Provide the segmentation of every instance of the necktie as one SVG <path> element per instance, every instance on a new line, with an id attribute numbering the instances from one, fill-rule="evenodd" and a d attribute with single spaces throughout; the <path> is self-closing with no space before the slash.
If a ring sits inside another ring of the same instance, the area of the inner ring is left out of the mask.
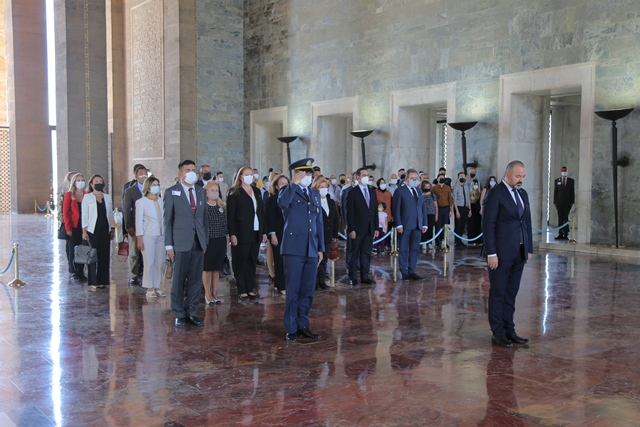
<path id="1" fill-rule="evenodd" d="M 418 202 L 418 197 L 417 190 L 414 188 L 412 188 L 411 191 L 412 191 L 415 202 Z"/>
<path id="2" fill-rule="evenodd" d="M 365 200 L 366 202 L 368 208 L 370 204 L 370 199 L 368 190 L 365 186 L 364 191 Z"/>
<path id="3" fill-rule="evenodd" d="M 566 178 L 563 177 L 562 181 L 563 179 L 563 186 L 566 186 Z"/>
<path id="4" fill-rule="evenodd" d="M 195 199 L 193 193 L 193 188 L 189 188 L 189 194 L 190 204 L 191 210 L 193 215 L 195 215 L 196 209 Z"/>
<path id="5" fill-rule="evenodd" d="M 305 186 L 303 189 L 303 192 L 307 201 L 309 201 L 309 197 L 307 188 Z"/>
<path id="6" fill-rule="evenodd" d="M 514 188 L 513 190 L 518 210 L 519 217 L 523 217 L 522 216 L 524 212 L 524 208 L 519 198 L 517 189 Z"/>

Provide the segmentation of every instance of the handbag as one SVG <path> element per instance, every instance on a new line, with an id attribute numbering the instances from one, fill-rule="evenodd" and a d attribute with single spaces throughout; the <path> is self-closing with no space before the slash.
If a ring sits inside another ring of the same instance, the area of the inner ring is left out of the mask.
<path id="1" fill-rule="evenodd" d="M 222 275 L 225 276 L 230 275 L 231 273 L 231 266 L 229 257 L 225 254 L 225 257 L 223 262 Z"/>
<path id="2" fill-rule="evenodd" d="M 59 227 L 58 230 L 58 236 L 57 234 L 58 239 L 62 240 L 66 240 L 70 237 L 67 233 L 66 231 L 64 222 L 61 222 Z"/>
<path id="3" fill-rule="evenodd" d="M 118 250 L 117 255 L 122 256 L 128 257 L 129 253 L 129 248 L 128 235 L 124 235 L 123 239 L 122 241 L 118 243 Z"/>
<path id="4" fill-rule="evenodd" d="M 331 242 L 329 254 L 329 260 L 335 260 L 339 258 L 339 243 L 337 240 Z"/>
<path id="5" fill-rule="evenodd" d="M 97 262 L 97 249 L 92 247 L 88 241 L 85 241 L 80 245 L 75 246 L 74 251 L 74 263 L 81 264 L 93 264 Z"/>

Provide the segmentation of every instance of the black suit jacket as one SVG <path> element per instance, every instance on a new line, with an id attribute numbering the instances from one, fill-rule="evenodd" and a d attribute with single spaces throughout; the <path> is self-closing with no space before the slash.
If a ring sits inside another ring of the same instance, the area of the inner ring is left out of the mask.
<path id="1" fill-rule="evenodd" d="M 483 202 L 483 212 L 482 219 L 484 248 L 483 255 L 497 254 L 499 263 L 503 260 L 511 260 L 520 256 L 520 240 L 522 235 L 525 252 L 525 255 L 533 252 L 531 214 L 528 196 L 525 190 L 520 189 L 519 193 L 524 205 L 524 212 L 521 218 L 518 213 L 518 208 L 507 186 L 502 182 L 488 192 Z"/>
<path id="2" fill-rule="evenodd" d="M 325 250 L 327 253 L 330 249 L 331 242 L 334 238 L 338 239 L 339 224 L 339 220 L 337 207 L 336 202 L 327 195 L 327 200 L 329 208 L 329 216 L 322 208 L 323 217 Z"/>
<path id="3" fill-rule="evenodd" d="M 281 209 L 277 202 L 278 198 L 278 194 L 274 194 L 269 197 L 267 201 L 266 208 L 266 212 L 267 234 L 275 233 L 279 241 L 281 241 L 283 233 L 284 227 L 284 217 Z"/>
<path id="4" fill-rule="evenodd" d="M 562 185 L 562 178 L 558 178 L 555 180 L 554 191 L 554 205 L 565 206 L 572 206 L 575 202 L 575 184 L 574 179 L 567 177 L 565 186 Z"/>
<path id="5" fill-rule="evenodd" d="M 254 213 L 257 213 L 259 224 L 258 241 L 261 241 L 261 236 L 266 233 L 264 213 L 262 205 L 262 199 L 259 189 L 253 188 L 257 209 L 254 211 L 254 207 L 252 199 L 240 186 L 235 193 L 229 195 L 227 199 L 227 219 L 229 236 L 234 235 L 238 238 L 238 243 L 252 243 L 257 242 L 255 237 L 254 226 Z"/>
<path id="6" fill-rule="evenodd" d="M 379 226 L 378 222 L 377 199 L 375 191 L 368 187 L 370 203 L 368 208 L 360 186 L 356 186 L 349 191 L 347 199 L 347 232 L 350 233 L 355 230 L 356 236 L 369 234 L 373 236 Z"/>
<path id="7" fill-rule="evenodd" d="M 123 213 L 123 219 L 125 224 L 129 227 L 135 228 L 135 215 L 136 209 L 135 207 L 136 201 L 143 197 L 143 196 L 136 183 L 127 189 L 124 196 L 122 209 Z"/>

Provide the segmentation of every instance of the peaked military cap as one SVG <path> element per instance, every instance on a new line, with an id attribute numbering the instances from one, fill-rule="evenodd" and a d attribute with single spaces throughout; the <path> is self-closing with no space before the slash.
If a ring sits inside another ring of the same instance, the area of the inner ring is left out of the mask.
<path id="1" fill-rule="evenodd" d="M 312 158 L 305 158 L 294 162 L 289 165 L 289 170 L 312 172 L 313 170 L 313 165 L 314 159 Z"/>

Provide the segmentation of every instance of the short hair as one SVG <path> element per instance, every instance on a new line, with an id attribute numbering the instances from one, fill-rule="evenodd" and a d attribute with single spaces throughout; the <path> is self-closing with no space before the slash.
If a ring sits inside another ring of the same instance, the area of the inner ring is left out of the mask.
<path id="1" fill-rule="evenodd" d="M 383 207 L 383 210 L 386 210 L 387 206 L 385 202 L 379 202 L 379 205 L 380 203 Z"/>
<path id="2" fill-rule="evenodd" d="M 462 175 L 465 176 L 467 175 L 464 173 L 466 172 L 462 171 L 458 173 L 458 176 Z"/>
<path id="3" fill-rule="evenodd" d="M 321 168 L 318 166 L 313 166 L 313 171 L 321 171 Z"/>
<path id="4" fill-rule="evenodd" d="M 508 173 L 512 173 L 515 167 L 518 166 L 525 167 L 524 163 L 518 160 L 512 160 L 507 166 L 505 170 L 505 174 Z"/>
<path id="5" fill-rule="evenodd" d="M 361 172 L 363 171 L 367 171 L 368 173 L 368 169 L 366 167 L 362 167 L 358 169 L 357 170 L 355 173 L 356 174 L 359 176 L 361 176 Z"/>
<path id="6" fill-rule="evenodd" d="M 225 174 L 221 171 L 217 171 L 219 172 L 216 172 L 216 176 L 220 175 L 224 175 Z"/>
<path id="7" fill-rule="evenodd" d="M 400 168 L 399 170 L 398 168 L 398 172 L 406 170 L 404 168 Z"/>
<path id="8" fill-rule="evenodd" d="M 418 174 L 418 171 L 417 170 L 413 168 L 409 168 L 406 172 L 407 178 L 410 173 L 414 173 Z"/>
<path id="9" fill-rule="evenodd" d="M 145 167 L 141 164 L 135 164 L 133 167 L 133 171 L 134 173 L 141 167 Z"/>
<path id="10" fill-rule="evenodd" d="M 441 171 L 445 171 L 446 173 L 446 168 L 444 167 L 440 167 L 439 169 L 439 173 Z"/>
<path id="11" fill-rule="evenodd" d="M 567 169 L 567 167 L 566 166 L 562 166 L 561 169 Z"/>
<path id="12" fill-rule="evenodd" d="M 211 165 L 205 164 L 204 164 L 200 166 L 200 170 L 202 173 L 202 170 L 206 167 L 212 168 L 209 166 Z"/>
<path id="13" fill-rule="evenodd" d="M 149 170 L 144 166 L 145 165 L 139 164 L 134 168 L 134 173 L 137 174 L 137 172 L 141 169 Z"/>
<path id="14" fill-rule="evenodd" d="M 191 165 L 196 166 L 196 163 L 192 160 L 186 159 L 182 161 L 181 161 L 178 166 L 178 167 L 181 171 L 183 167 L 187 165 Z"/>
<path id="15" fill-rule="evenodd" d="M 143 196 L 146 196 L 150 189 L 152 183 L 156 181 L 157 181 L 159 185 L 160 182 L 159 179 L 153 175 L 146 178 L 143 184 L 142 191 Z"/>

